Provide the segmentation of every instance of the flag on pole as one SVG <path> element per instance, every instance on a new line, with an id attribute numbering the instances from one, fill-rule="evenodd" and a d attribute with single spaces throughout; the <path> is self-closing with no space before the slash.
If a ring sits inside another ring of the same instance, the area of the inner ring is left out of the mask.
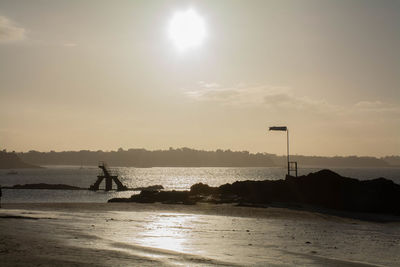
<path id="1" fill-rule="evenodd" d="M 274 127 L 269 127 L 269 131 L 287 131 L 287 127 L 285 126 L 272 126 Z"/>

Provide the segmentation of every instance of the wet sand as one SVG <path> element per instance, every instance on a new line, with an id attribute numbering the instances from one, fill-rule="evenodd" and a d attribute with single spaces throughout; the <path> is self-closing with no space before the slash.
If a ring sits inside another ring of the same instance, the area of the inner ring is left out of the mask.
<path id="1" fill-rule="evenodd" d="M 4 204 L 0 210 L 0 256 L 1 266 L 180 266 L 290 266 L 298 265 L 317 266 L 400 266 L 400 222 L 377 223 L 314 212 L 282 208 L 260 208 L 236 207 L 229 205 L 200 204 L 193 206 L 153 204 L 118 203 L 98 204 Z"/>

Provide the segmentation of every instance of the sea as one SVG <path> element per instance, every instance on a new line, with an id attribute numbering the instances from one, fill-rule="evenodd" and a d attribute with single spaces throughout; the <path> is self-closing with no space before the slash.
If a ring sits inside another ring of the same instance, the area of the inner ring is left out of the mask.
<path id="1" fill-rule="evenodd" d="M 226 205 L 209 205 L 202 203 L 195 205 L 178 205 L 123 203 L 101 204 L 114 197 L 127 197 L 140 191 L 111 192 L 82 190 L 23 190 L 3 189 L 2 202 L 8 203 L 1 208 L 0 236 L 21 236 L 11 242 L 3 245 L 5 251 L 13 252 L 12 244 L 16 244 L 17 255 L 37 255 L 37 259 L 50 259 L 53 265 L 55 258 L 79 266 L 95 265 L 104 266 L 349 266 L 400 266 L 400 225 L 398 221 L 381 223 L 331 216 L 327 214 L 275 208 L 271 207 L 266 209 L 237 207 Z M 123 183 L 131 188 L 161 184 L 167 190 L 188 190 L 192 184 L 200 182 L 215 186 L 240 180 L 276 180 L 285 178 L 286 168 L 116 168 Z M 40 169 L 22 169 L 11 175 L 11 170 L 0 170 L 0 184 L 4 186 L 32 183 L 67 184 L 87 188 L 97 180 L 98 168 L 94 166 L 48 166 Z M 400 168 L 330 168 L 343 176 L 365 179 L 384 177 L 400 183 Z M 300 175 L 318 171 L 320 167 L 299 169 Z M 6 217 L 27 218 L 31 219 L 9 219 Z M 5 239 L 0 238 L 0 249 Z M 28 252 L 20 252 L 24 246 Z"/>
<path id="2" fill-rule="evenodd" d="M 216 186 L 237 181 L 250 180 L 275 180 L 284 179 L 287 171 L 285 167 L 198 167 L 194 168 L 180 167 L 155 167 L 151 168 L 117 167 L 112 169 L 117 172 L 122 183 L 129 188 L 145 187 L 153 185 L 162 185 L 165 190 L 189 190 L 191 185 L 199 182 L 212 186 Z M 86 188 L 95 182 L 99 173 L 99 168 L 95 166 L 46 166 L 38 169 L 22 169 L 14 170 L 6 169 L 0 170 L 0 185 L 4 187 L 20 184 L 45 183 L 50 184 L 64 184 Z M 95 192 L 87 190 L 52 190 L 4 189 L 1 201 L 6 203 L 104 203 L 115 197 L 129 197 L 133 194 L 139 193 L 139 191 L 126 191 L 120 192 L 114 191 L 106 192 L 102 190 Z M 396 184 L 400 184 L 400 168 L 385 167 L 387 168 L 329 168 L 343 176 L 366 180 L 382 177 L 393 180 Z M 299 175 L 303 175 L 323 169 L 319 167 L 305 167 L 299 169 Z"/>

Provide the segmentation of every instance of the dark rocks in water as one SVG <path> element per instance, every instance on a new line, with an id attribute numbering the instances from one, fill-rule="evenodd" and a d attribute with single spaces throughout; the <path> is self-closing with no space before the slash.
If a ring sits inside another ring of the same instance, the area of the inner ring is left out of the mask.
<path id="1" fill-rule="evenodd" d="M 20 185 L 18 184 L 11 187 L 4 187 L 2 188 L 15 189 L 45 189 L 64 190 L 82 190 L 82 188 L 74 186 L 62 184 L 51 184 L 39 183 L 37 184 L 28 184 Z"/>
<path id="2" fill-rule="evenodd" d="M 133 195 L 129 198 L 114 198 L 109 200 L 108 202 L 129 202 L 146 203 L 150 203 L 161 202 L 167 204 L 195 204 L 195 200 L 191 198 L 189 191 L 163 191 L 143 190 L 139 195 Z"/>
<path id="3" fill-rule="evenodd" d="M 392 181 L 384 178 L 362 181 L 351 178 L 343 177 L 329 170 L 321 170 L 321 171 L 298 177 L 286 176 L 286 180 L 270 181 L 250 181 L 236 182 L 232 184 L 226 184 L 219 187 L 219 194 L 224 195 L 228 194 L 238 196 L 242 202 L 251 203 L 269 203 L 273 202 L 290 203 L 298 203 L 332 209 L 349 211 L 366 212 L 400 214 L 400 185 L 396 184 Z"/>
<path id="4" fill-rule="evenodd" d="M 381 178 L 371 180 L 361 181 L 351 178 L 343 177 L 329 170 L 322 170 L 322 171 L 297 178 L 287 176 L 286 183 L 296 202 L 320 206 L 333 209 L 342 210 L 363 212 L 386 213 L 393 213 L 400 214 L 400 185 L 395 184 L 393 181 Z"/>
<path id="5" fill-rule="evenodd" d="M 156 191 L 164 189 L 165 188 L 161 185 L 151 185 L 153 186 L 141 187 L 133 188 L 133 190 L 138 191 Z"/>
<path id="6" fill-rule="evenodd" d="M 251 206 L 264 207 L 271 203 L 280 203 L 284 205 L 304 205 L 345 211 L 360 212 L 383 213 L 400 215 L 400 185 L 396 184 L 392 181 L 384 178 L 362 181 L 356 179 L 344 177 L 329 170 L 322 170 L 315 173 L 311 173 L 307 175 L 298 177 L 286 176 L 286 180 L 269 181 L 271 180 L 259 181 L 238 181 L 231 184 L 225 184 L 218 187 L 211 187 L 205 184 L 200 183 L 192 186 L 190 191 L 165 191 L 161 192 L 143 191 L 138 195 L 134 195 L 130 198 L 124 199 L 112 199 L 108 202 L 131 202 L 152 203 L 156 202 L 171 203 L 194 203 L 199 200 L 215 203 L 240 203 L 244 206 Z"/>
<path id="7" fill-rule="evenodd" d="M 211 195 L 216 193 L 218 189 L 217 187 L 210 187 L 209 185 L 201 183 L 199 183 L 192 185 L 190 188 L 190 193 L 193 195 L 205 195 L 203 196 Z"/>

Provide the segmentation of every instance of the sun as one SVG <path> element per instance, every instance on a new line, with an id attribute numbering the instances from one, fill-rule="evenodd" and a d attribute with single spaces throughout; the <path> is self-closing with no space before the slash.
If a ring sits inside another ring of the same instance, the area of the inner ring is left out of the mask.
<path id="1" fill-rule="evenodd" d="M 169 37 L 178 49 L 182 51 L 186 50 L 200 46 L 203 42 L 206 36 L 206 29 L 204 20 L 197 12 L 192 9 L 187 9 L 189 10 L 176 12 L 173 16 L 169 24 L 168 31 Z"/>

